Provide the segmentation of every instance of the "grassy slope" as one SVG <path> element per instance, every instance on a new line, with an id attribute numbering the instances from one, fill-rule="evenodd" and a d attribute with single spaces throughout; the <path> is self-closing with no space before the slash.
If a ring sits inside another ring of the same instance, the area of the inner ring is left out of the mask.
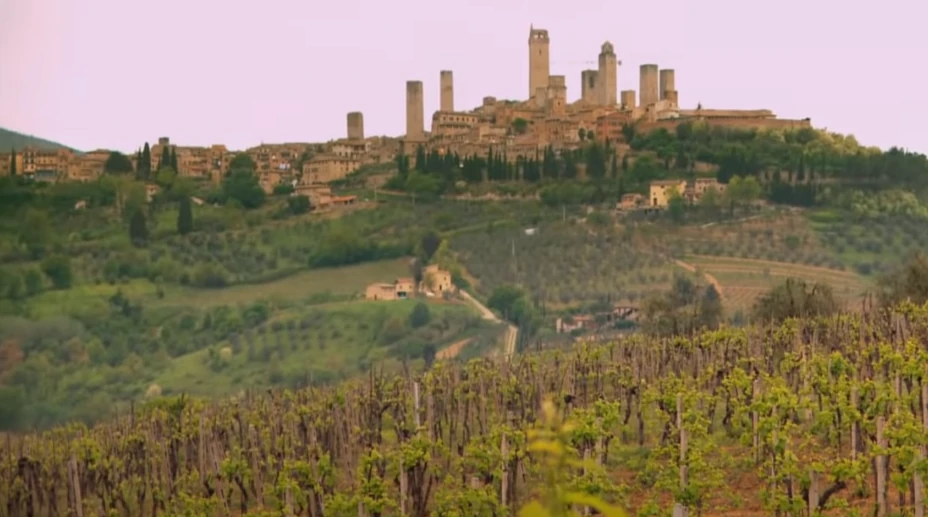
<path id="1" fill-rule="evenodd" d="M 869 286 L 868 280 L 853 272 L 806 265 L 743 258 L 700 256 L 688 256 L 686 262 L 715 277 L 721 285 L 726 304 L 730 311 L 749 309 L 757 297 L 790 277 L 804 280 L 808 282 L 823 282 L 831 285 L 837 298 L 846 304 L 847 308 L 852 308 Z"/>
<path id="2" fill-rule="evenodd" d="M 412 300 L 390 302 L 342 302 L 290 310 L 275 316 L 275 320 L 284 323 L 291 320 L 298 320 L 312 313 L 317 315 L 312 326 L 304 331 L 296 331 L 297 339 L 293 340 L 287 331 L 272 332 L 262 339 L 275 344 L 280 340 L 286 351 L 282 357 L 276 354 L 268 361 L 249 359 L 245 351 L 233 355 L 224 369 L 216 372 L 208 364 L 209 351 L 202 350 L 176 358 L 155 381 L 165 394 L 182 392 L 205 396 L 218 396 L 231 394 L 247 389 L 272 387 L 274 375 L 290 378 L 304 374 L 308 380 L 318 380 L 320 376 L 346 378 L 358 373 L 359 363 L 382 364 L 386 370 L 398 371 L 401 363 L 390 355 L 390 348 L 377 343 L 375 322 L 391 317 L 407 318 L 417 302 Z M 461 303 L 429 302 L 433 322 L 445 316 L 461 318 L 475 313 L 471 306 Z M 460 340 L 463 332 L 452 332 L 436 343 L 440 347 Z"/>
<path id="3" fill-rule="evenodd" d="M 45 150 L 70 149 L 65 145 L 55 142 L 24 134 L 3 128 L 0 128 L 0 152 L 6 153 L 13 149 L 21 149 L 28 146 L 34 147 Z"/>
<path id="4" fill-rule="evenodd" d="M 204 289 L 169 287 L 165 289 L 165 298 L 156 299 L 156 285 L 144 280 L 135 280 L 120 284 L 79 285 L 65 291 L 46 291 L 28 300 L 30 314 L 37 318 L 51 316 L 56 314 L 107 309 L 107 299 L 119 290 L 132 299 L 141 299 L 155 306 L 184 306 L 233 305 L 265 299 L 274 302 L 294 302 L 308 299 L 321 294 L 344 295 L 361 294 L 367 285 L 374 282 L 389 282 L 398 276 L 409 275 L 406 260 L 398 259 L 374 262 L 337 268 L 324 268 L 305 271 L 273 282 L 232 286 L 224 289 Z"/>

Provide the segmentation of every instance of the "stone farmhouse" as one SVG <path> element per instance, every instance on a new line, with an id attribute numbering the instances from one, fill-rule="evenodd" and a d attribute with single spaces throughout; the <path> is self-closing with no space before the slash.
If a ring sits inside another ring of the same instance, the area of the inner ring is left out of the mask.
<path id="1" fill-rule="evenodd" d="M 403 277 L 388 283 L 375 283 L 368 286 L 365 292 L 365 300 L 390 300 L 407 299 L 416 293 L 415 279 L 408 277 Z M 428 265 L 423 272 L 423 279 L 418 288 L 418 292 L 427 295 L 436 295 L 453 294 L 456 289 L 452 282 L 452 277 L 450 272 L 443 270 L 436 265 Z"/>
<path id="2" fill-rule="evenodd" d="M 674 193 L 681 195 L 688 203 L 697 203 L 707 191 L 714 190 L 719 193 L 724 192 L 726 185 L 719 182 L 714 178 L 697 178 L 691 183 L 681 179 L 653 181 L 649 186 L 649 196 L 645 203 L 641 203 L 642 199 L 630 196 L 641 196 L 637 194 L 625 195 L 620 203 L 620 209 L 645 208 L 665 208 Z M 626 198 L 628 198 L 628 203 L 626 206 Z"/>
<path id="3" fill-rule="evenodd" d="M 269 193 L 280 185 L 311 187 L 338 181 L 364 165 L 389 162 L 401 151 L 413 158 L 419 145 L 442 153 L 453 152 L 462 155 L 488 155 L 491 149 L 514 161 L 521 157 L 534 157 L 549 145 L 557 151 L 577 148 L 588 135 L 597 140 L 612 143 L 620 153 L 628 152 L 622 128 L 632 122 L 640 134 L 663 127 L 671 131 L 682 122 L 702 121 L 711 125 L 763 129 L 809 127 L 811 121 L 779 119 L 769 110 L 730 110 L 681 107 L 674 69 L 646 63 L 639 68 L 637 90 L 620 84 L 619 69 L 622 64 L 611 41 L 601 44 L 596 68 L 581 71 L 582 88 L 577 99 L 569 101 L 565 76 L 552 73 L 550 59 L 551 36 L 547 30 L 531 26 L 528 35 L 529 65 L 528 90 L 523 100 L 508 100 L 486 95 L 479 106 L 464 112 L 454 103 L 454 76 L 452 70 L 441 70 L 438 76 L 440 105 L 427 129 L 424 108 L 425 87 L 421 79 L 406 82 L 406 132 L 400 137 L 365 137 L 363 112 L 347 113 L 345 137 L 322 143 L 296 142 L 275 144 L 265 143 L 237 152 L 218 144 L 206 147 L 176 145 L 163 136 L 151 148 L 152 170 L 158 170 L 163 149 L 168 146 L 177 154 L 178 175 L 218 183 L 227 172 L 232 158 L 238 153 L 248 153 L 256 163 L 261 185 Z M 26 148 L 16 154 L 16 171 L 42 181 L 90 181 L 101 175 L 109 150 L 80 153 L 66 150 L 48 151 Z M 10 174 L 10 154 L 0 154 L 0 174 Z M 652 204 L 666 203 L 661 194 L 648 200 Z M 698 184 L 693 192 L 700 196 Z"/>

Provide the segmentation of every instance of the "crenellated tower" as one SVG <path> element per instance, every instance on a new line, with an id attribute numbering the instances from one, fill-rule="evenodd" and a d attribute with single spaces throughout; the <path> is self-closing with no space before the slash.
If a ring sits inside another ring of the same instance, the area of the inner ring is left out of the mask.
<path id="1" fill-rule="evenodd" d="M 549 37 L 547 29 L 536 29 L 530 26 L 529 47 L 529 83 L 529 99 L 533 98 L 540 89 L 546 92 L 548 85 L 550 70 Z"/>

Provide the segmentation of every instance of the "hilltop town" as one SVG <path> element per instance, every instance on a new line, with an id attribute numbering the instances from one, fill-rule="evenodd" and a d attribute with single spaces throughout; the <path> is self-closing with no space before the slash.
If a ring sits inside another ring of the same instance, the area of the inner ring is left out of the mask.
<path id="1" fill-rule="evenodd" d="M 162 136 L 147 154 L 151 162 L 149 170 L 159 170 L 163 156 L 172 155 L 179 176 L 218 183 L 225 174 L 234 155 L 244 151 L 254 160 L 261 185 L 268 194 L 278 185 L 287 184 L 309 192 L 345 176 L 367 164 L 389 163 L 400 153 L 413 156 L 420 146 L 431 152 L 483 157 L 497 151 L 509 162 L 538 155 L 548 148 L 558 152 L 575 149 L 590 140 L 613 146 L 620 159 L 629 149 L 622 128 L 635 123 L 636 134 L 644 134 L 659 128 L 672 129 L 684 122 L 702 121 L 710 125 L 747 129 L 776 129 L 810 127 L 810 120 L 778 119 L 771 110 L 732 110 L 697 107 L 681 108 L 674 69 L 660 69 L 657 64 L 640 65 L 638 89 L 619 90 L 618 69 L 621 63 L 611 42 L 603 42 L 598 57 L 598 68 L 581 71 L 582 88 L 578 99 L 570 102 L 564 75 L 551 75 L 550 51 L 551 37 L 546 29 L 529 28 L 529 82 L 526 100 L 514 101 L 485 96 L 480 106 L 464 111 L 455 108 L 453 70 L 439 71 L 440 109 L 432 115 L 431 127 L 426 130 L 424 108 L 425 82 L 411 79 L 406 84 L 406 135 L 365 137 L 363 112 L 348 112 L 346 137 L 320 143 L 264 143 L 238 152 L 220 144 L 204 147 L 185 146 Z M 40 181 L 92 181 L 101 175 L 112 150 L 102 149 L 81 153 L 66 149 L 48 150 L 29 147 L 0 154 L 0 176 L 15 172 Z M 142 158 L 141 148 L 129 157 L 136 171 Z"/>

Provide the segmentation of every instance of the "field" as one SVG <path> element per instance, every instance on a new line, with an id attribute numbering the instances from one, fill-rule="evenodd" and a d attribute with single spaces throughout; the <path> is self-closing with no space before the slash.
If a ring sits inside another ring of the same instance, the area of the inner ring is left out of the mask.
<path id="1" fill-rule="evenodd" d="M 676 256 L 693 255 L 721 256 L 817 266 L 838 270 L 846 269 L 839 257 L 822 244 L 817 233 L 802 212 L 780 209 L 775 211 L 769 211 L 740 220 L 709 225 L 688 226 L 677 229 L 669 229 L 661 235 L 655 237 L 665 243 L 671 253 Z"/>
<path id="2" fill-rule="evenodd" d="M 431 318 L 429 323 L 419 328 L 408 328 L 407 321 L 417 301 L 388 302 L 343 302 L 304 307 L 280 312 L 270 321 L 259 327 L 205 349 L 175 358 L 153 381 L 163 395 L 182 393 L 201 396 L 217 396 L 234 394 L 241 390 L 326 383 L 347 379 L 375 365 L 391 372 L 398 372 L 402 358 L 421 359 L 423 346 L 431 345 L 437 351 L 469 334 L 474 334 L 486 327 L 471 306 L 461 303 L 428 303 Z"/>
<path id="3" fill-rule="evenodd" d="M 917 345 L 927 339 L 928 313 L 924 308 L 896 315 L 892 329 L 870 315 L 842 316 L 814 323 L 798 321 L 767 328 L 728 329 L 684 339 L 659 340 L 636 336 L 614 343 L 523 356 L 518 362 L 502 364 L 485 358 L 465 365 L 440 363 L 424 375 L 370 375 L 334 386 L 250 394 L 210 405 L 191 398 L 162 399 L 92 430 L 73 426 L 0 443 L 0 503 L 12 515 L 54 516 L 81 501 L 84 515 L 104 514 L 106 508 L 122 515 L 258 515 L 261 507 L 292 515 L 309 515 L 309 508 L 325 508 L 325 515 L 406 515 L 462 515 L 488 517 L 511 514 L 531 500 L 569 491 L 578 507 L 604 500 L 641 517 L 667 515 L 676 502 L 694 515 L 759 516 L 763 515 L 813 515 L 913 515 L 923 511 L 921 468 L 915 459 L 928 441 L 925 431 L 926 359 Z M 91 480 L 104 479 L 123 489 L 116 494 Z M 877 353 L 888 358 L 877 369 L 872 362 Z M 153 490 L 163 498 L 141 497 Z"/>
<path id="4" fill-rule="evenodd" d="M 627 234 L 613 227 L 600 227 L 579 223 L 552 222 L 538 226 L 535 235 L 528 235 L 520 228 L 510 227 L 498 228 L 491 231 L 476 231 L 459 234 L 452 239 L 451 244 L 461 263 L 478 282 L 477 289 L 481 295 L 488 296 L 494 287 L 506 284 L 516 284 L 527 290 L 532 296 L 554 308 L 609 299 L 615 302 L 625 301 L 634 302 L 655 291 L 669 288 L 675 268 L 668 259 L 635 245 Z"/>
<path id="5" fill-rule="evenodd" d="M 61 314 L 89 314 L 109 311 L 109 298 L 118 292 L 139 301 L 156 306 L 199 306 L 248 304 L 260 300 L 265 300 L 277 305 L 310 300 L 338 299 L 363 294 L 365 287 L 371 283 L 393 281 L 396 277 L 409 275 L 408 258 L 378 261 L 342 267 L 310 269 L 298 272 L 280 279 L 261 283 L 241 284 L 219 289 L 207 289 L 177 286 L 159 286 L 145 279 L 125 280 L 111 284 L 107 283 L 78 285 L 66 290 L 51 290 L 43 292 L 26 300 L 25 313 L 35 319 Z"/>
<path id="6" fill-rule="evenodd" d="M 696 267 L 699 272 L 711 275 L 721 284 L 724 303 L 727 310 L 732 313 L 736 311 L 749 311 L 756 298 L 768 291 L 788 278 L 797 278 L 810 283 L 823 282 L 833 287 L 836 298 L 849 309 L 856 310 L 863 295 L 869 287 L 868 281 L 855 273 L 820 267 L 752 259 L 702 256 L 696 255 L 685 257 L 685 262 Z"/>
<path id="7" fill-rule="evenodd" d="M 923 218 L 908 216 L 881 216 L 864 218 L 850 213 L 840 211 L 818 210 L 810 214 L 811 225 L 818 234 L 821 241 L 838 257 L 856 271 L 864 275 L 885 273 L 895 266 L 910 253 L 917 251 L 928 251 L 928 231 Z"/>

